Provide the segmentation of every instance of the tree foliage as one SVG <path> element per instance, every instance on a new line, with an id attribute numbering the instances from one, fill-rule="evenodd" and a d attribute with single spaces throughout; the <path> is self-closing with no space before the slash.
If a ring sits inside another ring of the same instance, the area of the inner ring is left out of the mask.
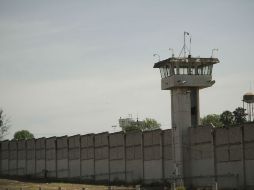
<path id="1" fill-rule="evenodd" d="M 7 136 L 8 131 L 10 127 L 9 121 L 6 117 L 3 111 L 3 110 L 0 109 L 0 139 L 1 141 L 6 134 Z"/>
<path id="2" fill-rule="evenodd" d="M 223 124 L 220 120 L 220 115 L 216 114 L 210 114 L 202 118 L 201 119 L 201 124 L 204 125 L 211 125 L 211 124 L 215 126 L 216 127 L 223 127 Z"/>
<path id="3" fill-rule="evenodd" d="M 150 118 L 146 118 L 141 124 L 142 124 L 142 131 L 147 131 L 156 129 L 160 129 L 161 125 L 162 124 L 158 123 L 155 119 Z"/>
<path id="4" fill-rule="evenodd" d="M 225 126 L 229 126 L 234 124 L 234 115 L 229 111 L 227 110 L 223 112 L 222 113 L 220 116 L 220 120 L 223 124 Z"/>
<path id="5" fill-rule="evenodd" d="M 15 132 L 14 137 L 15 140 L 25 140 L 34 138 L 34 135 L 30 132 L 27 130 L 23 130 Z"/>
<path id="6" fill-rule="evenodd" d="M 204 125 L 208 125 L 212 123 L 215 127 L 226 127 L 231 126 L 237 124 L 242 124 L 247 122 L 246 117 L 245 109 L 240 107 L 238 107 L 232 112 L 231 112 L 227 110 L 221 113 L 220 115 L 216 114 L 210 114 L 202 118 L 201 119 L 201 124 Z"/>
<path id="7" fill-rule="evenodd" d="M 246 109 L 239 107 L 234 110 L 236 111 L 233 111 L 234 119 L 235 124 L 241 124 L 246 122 L 247 121 L 246 118 L 247 113 L 246 115 L 245 110 Z"/>
<path id="8" fill-rule="evenodd" d="M 125 126 L 119 126 L 123 129 L 121 130 L 125 132 L 136 131 L 147 131 L 151 130 L 160 129 L 161 124 L 154 119 L 150 118 L 146 118 L 145 120 L 141 121 L 137 121 L 129 122 L 129 124 Z"/>

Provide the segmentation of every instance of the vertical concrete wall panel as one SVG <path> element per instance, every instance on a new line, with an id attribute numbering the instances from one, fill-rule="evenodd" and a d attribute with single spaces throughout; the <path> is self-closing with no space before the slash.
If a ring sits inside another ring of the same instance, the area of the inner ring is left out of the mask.
<path id="1" fill-rule="evenodd" d="M 94 143 L 95 151 L 95 180 L 98 181 L 107 181 L 110 179 L 109 176 L 109 150 L 108 133 L 102 133 L 94 135 L 96 136 L 94 138 L 95 145 Z"/>
<path id="2" fill-rule="evenodd" d="M 72 178 L 80 178 L 80 145 L 80 135 L 74 135 L 76 136 L 69 137 L 69 156 L 69 177 Z"/>
<path id="3" fill-rule="evenodd" d="M 57 163 L 58 167 L 57 168 L 57 178 L 61 179 L 68 178 L 68 174 L 69 174 L 68 170 L 67 166 L 68 168 L 68 159 L 59 159 Z"/>
<path id="4" fill-rule="evenodd" d="M 2 141 L 1 144 L 1 171 L 2 169 L 1 174 L 4 175 L 8 175 L 9 173 L 8 174 L 9 168 L 8 169 L 9 165 L 9 142 L 7 139 L 6 141 Z"/>
<path id="5" fill-rule="evenodd" d="M 27 140 L 27 151 L 26 151 L 27 153 L 26 157 L 27 161 L 26 170 L 26 174 L 30 176 L 35 176 L 36 171 L 35 170 L 35 139 L 31 139 Z"/>
<path id="6" fill-rule="evenodd" d="M 17 142 L 16 140 L 12 140 L 11 142 L 10 140 L 9 149 L 10 153 L 9 158 L 9 175 L 10 175 L 14 176 L 18 174 L 18 169 L 17 162 L 18 164 L 17 149 Z"/>
<path id="7" fill-rule="evenodd" d="M 241 143 L 241 133 L 242 135 L 241 128 L 239 127 L 230 127 L 232 128 L 228 128 L 229 139 L 229 143 L 232 144 Z"/>
<path id="8" fill-rule="evenodd" d="M 93 181 L 94 179 L 94 173 L 95 175 L 94 167 L 95 163 L 94 158 L 94 136 L 93 134 L 89 134 L 87 135 L 81 136 L 81 147 L 80 145 L 81 151 L 81 179 L 85 181 Z"/>
<path id="9" fill-rule="evenodd" d="M 144 164 L 144 179 L 146 183 L 155 182 L 155 181 L 160 182 L 162 181 L 162 166 L 161 168 L 162 161 L 160 160 L 151 160 L 149 161 L 145 161 Z"/>
<path id="10" fill-rule="evenodd" d="M 192 163 L 192 168 L 195 168 L 192 171 L 192 176 L 210 176 L 214 175 L 213 160 L 211 159 L 202 159 L 198 160 L 192 160 L 191 165 Z"/>
<path id="11" fill-rule="evenodd" d="M 172 146 L 172 130 L 170 129 L 163 131 L 163 149 L 164 171 L 164 178 L 167 179 L 171 178 L 173 174 L 174 168 L 172 151 L 173 151 Z"/>
<path id="12" fill-rule="evenodd" d="M 246 142 L 253 141 L 254 141 L 254 124 L 248 124 L 244 126 L 244 139 Z"/>
<path id="13" fill-rule="evenodd" d="M 92 159 L 88 159 L 90 160 L 82 160 L 81 169 L 82 172 L 81 179 L 85 181 L 93 181 L 94 179 L 94 160 Z"/>
<path id="14" fill-rule="evenodd" d="M 224 128 L 217 128 L 216 131 L 216 138 L 215 136 L 216 140 L 216 145 L 225 145 L 226 143 L 226 146 L 229 142 L 229 136 L 228 129 Z"/>
<path id="15" fill-rule="evenodd" d="M 245 150 L 245 162 L 246 170 L 245 168 L 246 174 L 246 184 L 249 189 L 254 189 L 254 169 L 253 171 L 254 165 L 254 124 L 249 124 L 244 126 L 244 132 Z"/>
<path id="16" fill-rule="evenodd" d="M 109 138 L 110 152 L 110 180 L 115 182 L 120 181 L 125 181 L 125 143 L 124 138 L 125 140 L 124 133 L 120 132 L 119 132 L 117 133 L 110 134 Z"/>
<path id="17" fill-rule="evenodd" d="M 238 188 L 238 184 L 239 185 L 243 184 L 243 175 L 242 162 L 240 161 L 236 161 L 238 162 L 225 162 L 217 163 L 218 173 L 218 183 L 220 188 Z M 236 176 L 238 175 L 239 177 Z"/>
<path id="18" fill-rule="evenodd" d="M 253 173 L 254 165 L 254 160 L 246 160 L 246 184 L 248 188 L 249 186 L 249 189 L 254 189 L 254 171 Z"/>
<path id="19" fill-rule="evenodd" d="M 3 154 L 2 149 L 2 142 L 0 140 L 0 175 L 2 175 L 2 152 Z"/>
<path id="20" fill-rule="evenodd" d="M 125 182 L 125 161 L 123 160 L 111 160 L 110 167 L 110 180 L 113 182 Z"/>
<path id="21" fill-rule="evenodd" d="M 52 138 L 47 138 L 46 141 L 46 172 L 47 172 L 46 174 L 48 178 L 55 178 L 57 177 L 56 172 L 56 137 L 50 137 Z"/>
<path id="22" fill-rule="evenodd" d="M 21 140 L 17 142 L 18 144 L 18 171 L 17 171 L 19 176 L 23 176 L 26 175 L 26 142 L 25 140 Z"/>
<path id="23" fill-rule="evenodd" d="M 143 132 L 143 136 L 144 142 L 143 140 L 144 162 L 144 178 L 145 182 L 156 182 L 154 181 L 160 182 L 163 178 L 163 173 L 162 169 L 164 169 L 162 165 L 162 147 L 161 149 L 162 143 L 161 135 L 162 131 L 160 130 L 155 130 L 153 131 Z"/>
<path id="24" fill-rule="evenodd" d="M 68 137 L 66 136 L 61 137 L 57 138 L 57 171 L 57 178 L 63 179 L 64 178 L 68 178 L 69 176 L 69 169 L 68 152 Z"/>
<path id="25" fill-rule="evenodd" d="M 137 132 L 135 133 L 126 133 L 126 167 L 127 181 L 130 182 L 135 181 L 139 181 L 143 180 L 143 161 L 142 142 L 142 133 Z"/>
<path id="26" fill-rule="evenodd" d="M 37 139 L 35 143 L 36 145 L 36 177 L 43 178 L 45 176 L 46 166 L 46 149 L 45 145 L 46 139 L 44 138 L 41 138 Z"/>
<path id="27" fill-rule="evenodd" d="M 190 143 L 193 144 L 207 143 L 211 143 L 212 140 L 211 135 L 212 129 L 213 128 L 205 126 L 207 127 L 197 127 L 189 128 Z"/>

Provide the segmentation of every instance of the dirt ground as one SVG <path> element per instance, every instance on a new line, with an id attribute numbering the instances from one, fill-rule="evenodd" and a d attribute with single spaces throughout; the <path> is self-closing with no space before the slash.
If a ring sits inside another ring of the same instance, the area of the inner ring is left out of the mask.
<path id="1" fill-rule="evenodd" d="M 61 190 L 107 190 L 110 188 L 106 186 L 94 185 L 76 184 L 66 183 L 44 183 L 30 182 L 26 182 L 18 181 L 14 180 L 0 179 L 0 190 L 45 190 L 60 190 L 60 186 L 61 188 Z M 120 187 L 113 187 L 110 189 L 115 190 L 130 190 L 134 188 Z"/>

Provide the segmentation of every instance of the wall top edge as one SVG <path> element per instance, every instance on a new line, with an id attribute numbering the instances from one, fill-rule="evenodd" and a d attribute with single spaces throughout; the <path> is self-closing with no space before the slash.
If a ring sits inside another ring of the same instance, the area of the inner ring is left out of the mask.
<path id="1" fill-rule="evenodd" d="M 82 136 L 79 134 L 75 134 L 77 135 L 68 136 L 68 138 L 73 138 Z"/>
<path id="2" fill-rule="evenodd" d="M 80 137 L 91 136 L 95 136 L 105 134 L 111 135 L 118 134 L 136 134 L 134 133 L 143 134 L 151 132 L 160 131 L 163 133 L 166 132 L 173 130 L 171 129 L 163 129 L 165 130 L 159 129 L 155 129 L 157 130 L 145 131 L 144 132 L 138 131 L 133 131 L 126 133 L 122 131 L 115 132 L 113 133 L 106 132 L 96 133 L 98 134 L 91 133 L 85 134 L 83 135 L 79 134 L 71 136 L 67 136 L 67 135 L 56 137 L 57 136 L 47 137 L 41 137 L 37 139 L 33 138 L 32 139 L 28 139 L 25 141 L 32 141 L 42 139 L 50 139 L 55 138 L 56 140 L 58 139 L 74 137 L 78 136 Z M 191 127 L 189 128 L 190 130 L 193 129 L 208 128 L 218 130 L 222 130 L 234 128 L 249 127 L 254 127 L 254 122 L 250 123 L 247 123 L 239 125 L 235 125 L 223 128 L 214 128 L 211 126 L 203 126 Z M 12 140 L 5 139 L 7 140 L 0 141 L 0 143 L 9 142 L 20 142 L 25 140 L 19 140 L 11 139 Z"/>
<path id="3" fill-rule="evenodd" d="M 156 130 L 144 131 L 143 130 L 143 134 L 147 133 L 158 132 L 163 132 L 165 130 L 159 129 L 154 129 Z"/>
<path id="4" fill-rule="evenodd" d="M 92 133 L 87 133 L 89 134 L 80 135 L 81 137 L 90 136 L 94 136 L 96 134 Z"/>

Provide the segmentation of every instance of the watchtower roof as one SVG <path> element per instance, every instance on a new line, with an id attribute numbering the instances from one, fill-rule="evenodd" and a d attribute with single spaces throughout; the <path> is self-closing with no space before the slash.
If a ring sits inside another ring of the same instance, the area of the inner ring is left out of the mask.
<path id="1" fill-rule="evenodd" d="M 181 67 L 188 67 L 190 65 L 201 66 L 205 66 L 214 64 L 219 63 L 219 59 L 217 58 L 191 58 L 193 57 L 183 58 L 184 57 L 178 58 L 172 57 L 158 62 L 154 64 L 153 68 L 159 68 L 169 66 L 175 64 L 179 65 Z"/>

